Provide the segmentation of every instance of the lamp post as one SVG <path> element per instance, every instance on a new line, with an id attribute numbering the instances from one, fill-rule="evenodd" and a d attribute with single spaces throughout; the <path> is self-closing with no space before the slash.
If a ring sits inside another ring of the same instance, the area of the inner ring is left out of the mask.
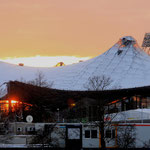
<path id="1" fill-rule="evenodd" d="M 57 122 L 59 122 L 59 108 L 57 108 L 58 114 L 58 118 Z"/>
<path id="2" fill-rule="evenodd" d="M 143 104 L 141 107 L 141 122 L 143 125 Z"/>

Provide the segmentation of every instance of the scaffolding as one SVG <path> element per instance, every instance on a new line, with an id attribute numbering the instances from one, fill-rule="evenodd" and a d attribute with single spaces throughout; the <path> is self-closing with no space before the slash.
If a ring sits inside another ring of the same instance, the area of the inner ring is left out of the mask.
<path id="1" fill-rule="evenodd" d="M 150 55 L 150 33 L 145 33 L 145 34 L 142 45 L 142 49 L 149 55 Z"/>

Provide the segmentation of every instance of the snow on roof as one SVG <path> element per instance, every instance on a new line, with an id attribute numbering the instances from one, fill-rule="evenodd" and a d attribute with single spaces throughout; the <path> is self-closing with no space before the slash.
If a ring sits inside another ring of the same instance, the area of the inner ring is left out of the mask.
<path id="1" fill-rule="evenodd" d="M 39 68 L 29 67 L 23 66 L 23 67 L 2 62 L 0 62 L 0 84 L 7 82 L 10 80 L 20 80 L 18 81 L 24 80 L 28 81 L 35 78 L 35 74 L 39 71 L 43 72 L 47 81 L 53 81 L 54 83 L 52 88 L 70 90 L 87 90 L 84 85 L 88 82 L 89 77 L 95 76 L 99 76 L 103 75 L 110 78 L 114 81 L 109 88 L 119 87 L 120 88 L 129 88 L 145 86 L 150 85 L 150 56 L 145 53 L 142 49 L 140 49 L 134 38 L 130 36 L 126 36 L 122 38 L 118 42 L 107 51 L 101 55 L 89 60 L 76 64 L 61 67 L 53 68 Z"/>
<path id="2" fill-rule="evenodd" d="M 7 94 L 7 87 L 6 83 L 2 83 L 4 84 L 0 85 L 0 98 L 1 98 Z"/>
<path id="3" fill-rule="evenodd" d="M 113 120 L 114 121 L 118 121 L 133 120 L 141 120 L 150 119 L 150 109 L 145 109 L 147 108 L 144 109 L 143 107 L 143 109 L 129 110 L 117 113 L 117 116 L 116 113 L 112 114 L 112 118 L 114 114 L 114 116 L 115 116 Z"/>

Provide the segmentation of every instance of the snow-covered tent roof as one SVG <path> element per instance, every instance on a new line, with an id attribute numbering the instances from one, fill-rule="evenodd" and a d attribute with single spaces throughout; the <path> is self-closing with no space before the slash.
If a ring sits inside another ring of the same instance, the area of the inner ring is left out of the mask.
<path id="1" fill-rule="evenodd" d="M 6 83 L 2 83 L 4 84 L 0 85 L 0 98 L 1 98 L 7 94 L 7 84 Z"/>
<path id="2" fill-rule="evenodd" d="M 54 81 L 53 88 L 57 89 L 72 90 L 86 90 L 85 85 L 88 81 L 89 77 L 95 76 L 99 76 L 103 75 L 107 77 L 110 77 L 113 81 L 110 88 L 118 87 L 121 88 L 131 88 L 145 86 L 150 85 L 150 56 L 145 53 L 142 49 L 140 49 L 135 39 L 130 36 L 127 36 L 122 38 L 113 46 L 107 51 L 101 55 L 87 61 L 76 64 L 61 67 L 53 68 L 37 68 L 22 66 L 12 65 L 4 62 L 0 62 L 0 85 L 11 80 L 17 80 L 21 81 L 22 79 L 27 81 L 31 80 L 35 78 L 35 74 L 39 71 L 43 72 L 47 81 Z"/>
<path id="3" fill-rule="evenodd" d="M 141 120 L 142 123 L 142 120 L 149 120 L 150 118 L 150 113 L 149 109 L 144 108 L 142 109 L 129 110 L 117 113 L 117 116 L 116 113 L 113 114 L 112 116 L 113 119 L 113 115 L 114 115 L 115 116 L 113 120 L 114 121 L 128 121 L 137 120 Z"/>

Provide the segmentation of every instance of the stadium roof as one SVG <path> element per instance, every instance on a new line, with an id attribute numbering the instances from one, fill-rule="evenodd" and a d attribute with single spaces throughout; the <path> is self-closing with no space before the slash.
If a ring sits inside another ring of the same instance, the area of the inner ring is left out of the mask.
<path id="1" fill-rule="evenodd" d="M 146 86 L 150 86 L 150 56 L 145 53 L 138 45 L 136 41 L 133 37 L 129 36 L 124 36 L 126 37 L 121 38 L 118 42 L 107 51 L 101 55 L 89 60 L 75 64 L 61 67 L 47 68 L 38 68 L 14 65 L 2 62 L 0 62 L 0 85 L 11 80 L 13 81 L 18 80 L 18 81 L 25 80 L 27 81 L 35 79 L 35 75 L 40 71 L 44 74 L 47 81 L 51 82 L 53 81 L 54 83 L 52 88 L 64 90 L 73 90 L 82 91 L 87 90 L 84 85 L 89 81 L 89 77 L 96 76 L 103 76 L 110 77 L 113 81 L 109 89 L 115 89 L 116 87 L 120 89 L 131 88 Z"/>

